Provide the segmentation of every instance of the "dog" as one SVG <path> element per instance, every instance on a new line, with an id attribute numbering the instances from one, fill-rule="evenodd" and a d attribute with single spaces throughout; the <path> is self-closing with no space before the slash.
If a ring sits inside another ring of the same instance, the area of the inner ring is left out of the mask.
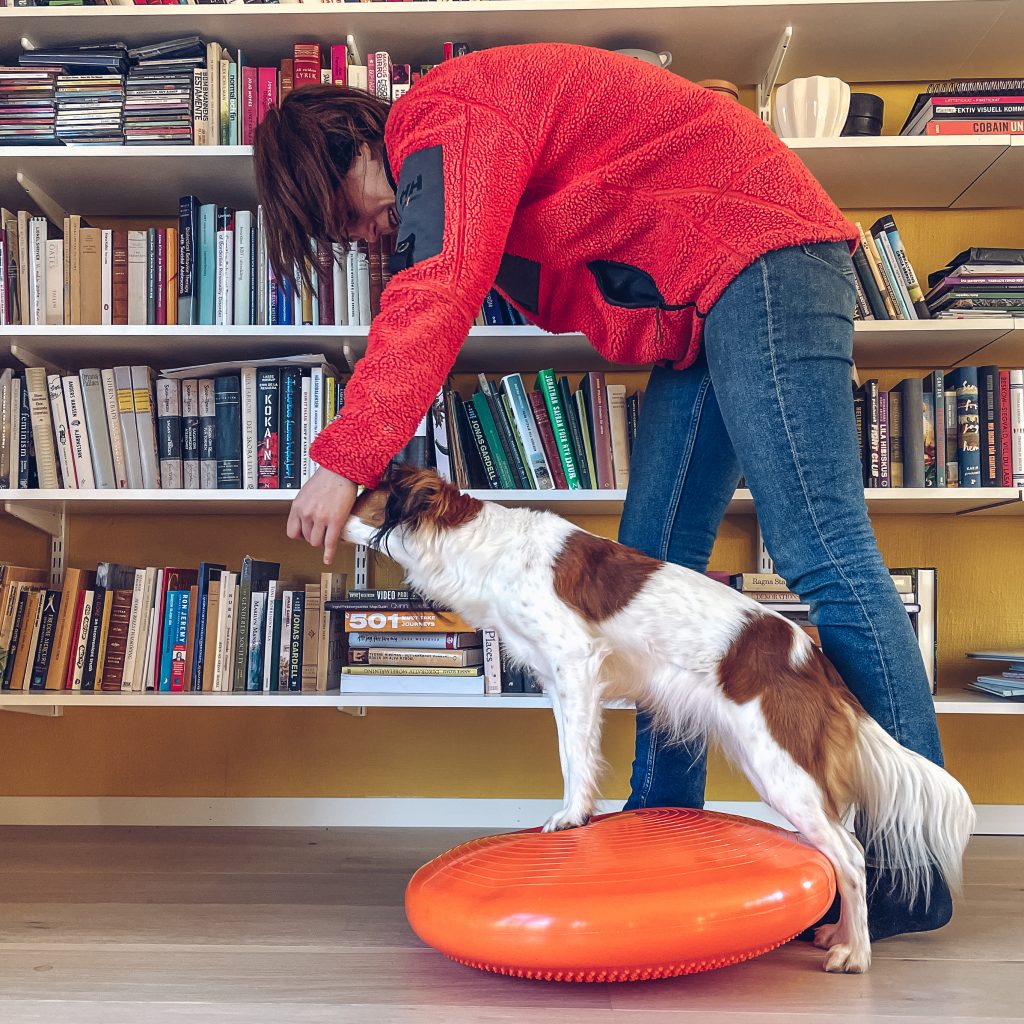
<path id="1" fill-rule="evenodd" d="M 778 613 L 693 570 L 660 561 L 586 531 L 550 512 L 508 508 L 464 494 L 433 472 L 401 464 L 390 469 L 377 488 L 360 493 L 344 529 L 347 541 L 372 545 L 398 562 L 417 591 L 477 626 L 496 629 L 509 656 L 534 671 L 553 705 L 564 786 L 564 805 L 545 825 L 546 832 L 586 825 L 596 805 L 600 772 L 602 700 L 627 698 L 653 712 L 660 727 L 680 741 L 713 737 L 733 762 L 742 768 L 762 799 L 784 817 L 834 865 L 841 902 L 839 921 L 816 929 L 815 944 L 826 951 L 825 971 L 862 974 L 871 965 L 864 852 L 842 821 L 855 808 L 882 863 L 902 880 L 901 897 L 928 900 L 932 863 L 938 866 L 953 891 L 959 888 L 963 854 L 974 827 L 974 810 L 964 788 L 944 770 L 898 744 L 866 713 L 825 656 L 798 627 Z"/>

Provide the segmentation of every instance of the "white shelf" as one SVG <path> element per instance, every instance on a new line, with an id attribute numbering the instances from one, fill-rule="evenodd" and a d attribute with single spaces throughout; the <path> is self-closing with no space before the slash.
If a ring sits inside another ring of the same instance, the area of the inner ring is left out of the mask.
<path id="1" fill-rule="evenodd" d="M 265 708 L 290 707 L 444 709 L 549 709 L 551 704 L 544 695 L 506 695 L 500 696 L 468 695 L 392 695 L 345 693 L 288 694 L 200 693 L 165 694 L 143 693 L 78 693 L 63 691 L 38 692 L 0 691 L 0 710 L 13 708 L 28 709 L 79 707 L 191 708 L 200 707 Z M 935 710 L 940 714 L 1024 715 L 1024 702 L 1009 701 L 965 690 L 943 692 L 935 698 Z M 616 701 L 605 705 L 609 710 L 633 710 L 632 702 Z"/>
<path id="2" fill-rule="evenodd" d="M 365 354 L 369 327 L 283 326 L 279 327 L 89 326 L 0 326 L 0 345 L 31 366 L 38 361 L 67 370 L 141 362 L 161 368 L 243 356 L 258 358 L 321 351 L 343 368 Z M 1024 362 L 1024 320 L 1004 317 L 989 320 L 868 321 L 856 323 L 853 353 L 860 369 L 895 367 L 918 369 L 947 368 L 970 361 L 1020 365 Z M 518 327 L 473 327 L 456 360 L 456 372 L 533 372 L 550 366 L 565 372 L 637 369 L 604 360 L 581 334 L 552 335 L 532 326 Z"/>
<path id="3" fill-rule="evenodd" d="M 72 515 L 135 516 L 140 515 L 284 515 L 296 491 L 270 490 L 191 491 L 179 490 L 66 491 L 38 489 L 21 491 L 0 490 L 4 511 L 16 517 L 42 513 Z M 1018 488 L 947 489 L 901 488 L 865 490 L 866 503 L 873 514 L 998 515 L 1024 515 L 1024 491 Z M 545 509 L 566 515 L 616 515 L 621 512 L 625 495 L 623 490 L 582 491 L 468 490 L 475 497 L 513 507 Z M 749 489 L 739 489 L 727 509 L 730 514 L 752 514 L 755 508 Z"/>
<path id="4" fill-rule="evenodd" d="M 123 216 L 177 218 L 179 196 L 195 193 L 203 202 L 254 209 L 257 201 L 250 147 L 101 146 L 80 148 L 50 147 L 0 147 L 0 205 L 15 209 L 31 206 L 16 178 L 20 172 L 66 210 L 88 217 Z M 1024 139 L 1007 136 L 934 138 L 886 136 L 877 138 L 785 139 L 841 208 L 921 208 L 1006 207 L 1024 204 Z"/>
<path id="5" fill-rule="evenodd" d="M 473 49 L 518 42 L 563 41 L 606 47 L 634 46 L 673 51 L 674 69 L 692 79 L 721 78 L 750 85 L 763 75 L 784 25 L 793 25 L 795 35 L 784 65 L 785 79 L 815 74 L 834 75 L 849 81 L 916 81 L 980 75 L 1006 77 L 1019 73 L 1019 6 L 1006 0 L 846 0 L 736 3 L 731 0 L 599 0 L 469 0 L 460 3 L 364 4 L 204 7 L 8 9 L 2 15 L 9 25 L 0 54 L 11 57 L 16 39 L 27 36 L 36 48 L 120 39 L 131 45 L 195 33 L 245 51 L 254 61 L 281 60 L 283 44 L 300 38 L 329 43 L 343 41 L 346 33 L 355 32 L 363 51 L 383 46 L 399 59 L 413 64 L 437 62 L 442 39 L 466 41 Z"/>

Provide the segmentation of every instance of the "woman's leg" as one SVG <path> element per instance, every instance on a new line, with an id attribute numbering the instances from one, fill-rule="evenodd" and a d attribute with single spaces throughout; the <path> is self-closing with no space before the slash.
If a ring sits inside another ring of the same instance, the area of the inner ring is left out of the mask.
<path id="1" fill-rule="evenodd" d="M 740 472 L 720 413 L 704 356 L 683 372 L 657 366 L 652 372 L 644 398 L 631 464 L 630 482 L 619 532 L 619 541 L 654 557 L 703 571 L 707 565 L 720 521 L 734 492 Z M 652 727 L 652 719 L 640 708 L 637 717 L 636 750 L 627 809 L 649 806 L 703 807 L 706 766 L 705 752 L 701 747 L 669 744 Z"/>
<path id="2" fill-rule="evenodd" d="M 824 243 L 789 248 L 770 253 L 745 270 L 729 287 L 710 312 L 705 325 L 705 348 L 724 422 L 754 498 L 766 545 L 780 574 L 811 607 L 811 621 L 818 627 L 823 649 L 869 713 L 899 742 L 940 765 L 942 757 L 931 694 L 913 628 L 877 547 L 864 499 L 851 387 L 854 292 L 852 263 L 844 244 Z M 944 924 L 950 912 L 947 889 L 939 884 L 929 910 L 899 907 L 888 894 L 893 882 L 876 874 L 871 926 L 874 937 Z"/>

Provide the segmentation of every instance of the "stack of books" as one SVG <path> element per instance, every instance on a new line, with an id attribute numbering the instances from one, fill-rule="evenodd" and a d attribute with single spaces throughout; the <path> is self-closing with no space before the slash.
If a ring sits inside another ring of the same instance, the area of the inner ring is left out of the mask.
<path id="1" fill-rule="evenodd" d="M 938 319 L 983 319 L 987 317 L 1004 317 L 1024 313 L 1024 249 L 972 247 L 959 253 L 942 269 L 930 275 L 927 302 L 933 316 Z"/>
<path id="2" fill-rule="evenodd" d="M 120 366 L 107 369 L 92 368 L 62 376 L 37 368 L 0 371 L 0 488 L 89 490 L 94 489 L 297 489 L 317 468 L 309 461 L 309 448 L 316 436 L 340 411 L 344 398 L 344 377 L 323 355 L 312 354 L 242 365 L 230 362 L 172 369 L 156 379 L 149 366 Z"/>
<path id="3" fill-rule="evenodd" d="M 348 654 L 341 673 L 340 689 L 342 693 L 480 695 L 485 694 L 485 656 L 483 635 L 455 613 L 436 609 L 410 588 L 390 590 L 349 591 L 344 599 L 327 601 L 328 612 L 343 615 Z M 492 648 L 488 663 L 496 663 Z M 493 632 L 488 643 L 497 645 Z"/>
<path id="4" fill-rule="evenodd" d="M 986 79 L 981 80 L 934 83 L 924 92 L 918 95 L 899 134 L 909 136 L 956 136 L 1024 133 L 1024 79 Z"/>
<path id="5" fill-rule="evenodd" d="M 122 145 L 124 141 L 124 117 L 125 93 L 123 76 L 113 74 L 100 75 L 62 74 L 57 77 L 55 98 L 56 110 L 56 132 L 58 140 L 66 145 Z"/>
<path id="6" fill-rule="evenodd" d="M 868 232 L 857 222 L 861 237 L 861 244 L 852 256 L 856 273 L 857 303 L 854 318 L 864 320 L 905 320 L 928 319 L 931 314 L 893 216 L 888 214 L 875 222 Z"/>
<path id="7" fill-rule="evenodd" d="M 102 561 L 93 572 L 69 567 L 60 588 L 48 588 L 43 571 L 0 564 L 0 670 L 4 690 L 67 690 L 87 692 L 323 692 L 336 687 L 343 654 L 340 622 L 324 608 L 324 600 L 344 592 L 346 575 L 323 573 L 315 583 L 287 583 L 280 580 L 280 565 L 246 556 L 236 573 L 219 564 L 202 562 L 198 567 L 138 567 Z"/>
<path id="8" fill-rule="evenodd" d="M 936 570 L 930 567 L 890 568 L 891 578 L 915 629 L 932 692 L 936 691 L 936 639 L 937 619 Z M 707 575 L 741 592 L 747 597 L 792 619 L 810 636 L 814 643 L 821 645 L 817 629 L 809 620 L 809 606 L 801 601 L 798 595 L 791 591 L 783 577 L 772 573 L 726 573 L 718 571 L 708 571 Z"/>
<path id="9" fill-rule="evenodd" d="M 7 67 L 0 66 L 0 145 L 53 144 L 56 140 L 56 111 L 55 104 L 56 78 L 60 71 L 58 67 L 43 68 Z"/>
<path id="10" fill-rule="evenodd" d="M 888 389 L 880 388 L 877 378 L 866 380 L 854 393 L 855 412 L 866 488 L 914 487 L 963 488 L 1024 486 L 1024 370 L 989 366 L 964 366 L 948 371 L 937 369 L 922 378 L 907 377 Z"/>
<path id="11" fill-rule="evenodd" d="M 997 675 L 987 674 L 978 676 L 974 681 L 968 684 L 968 688 L 976 691 L 1009 699 L 1024 699 L 1024 650 L 989 650 L 967 652 L 967 658 L 988 661 L 1009 662 L 1009 668 Z"/>
<path id="12" fill-rule="evenodd" d="M 463 488 L 498 489 L 621 489 L 628 486 L 630 458 L 644 393 L 639 390 L 628 396 L 624 384 L 606 384 L 604 372 L 588 372 L 574 391 L 568 379 L 547 368 L 536 375 L 533 386 L 528 388 L 521 373 L 507 375 L 496 385 L 480 373 L 476 392 L 464 400 L 452 385 L 444 386 L 420 428 L 426 451 L 434 453 L 427 463 L 436 467 L 440 475 Z"/>

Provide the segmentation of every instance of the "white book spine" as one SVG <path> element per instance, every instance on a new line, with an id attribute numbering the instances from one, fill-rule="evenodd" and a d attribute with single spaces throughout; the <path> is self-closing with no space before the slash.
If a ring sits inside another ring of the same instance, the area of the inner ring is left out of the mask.
<path id="1" fill-rule="evenodd" d="M 483 641 L 484 692 L 488 695 L 498 695 L 502 694 L 500 660 L 500 649 L 497 631 L 493 629 L 484 629 L 482 633 Z"/>
<path id="2" fill-rule="evenodd" d="M 282 595 L 282 605 L 281 626 L 278 651 L 278 692 L 288 691 L 289 670 L 291 653 L 291 621 L 294 590 L 283 590 Z"/>
<path id="3" fill-rule="evenodd" d="M 231 573 L 227 590 L 227 595 L 225 623 L 225 642 L 220 661 L 220 690 L 225 691 L 231 691 L 233 687 L 233 662 L 235 631 L 237 627 L 238 602 L 239 590 L 237 573 Z"/>
<path id="4" fill-rule="evenodd" d="M 205 146 L 210 144 L 209 103 L 209 73 L 206 68 L 195 68 L 193 72 L 193 138 L 195 146 Z"/>
<path id="5" fill-rule="evenodd" d="M 366 254 L 359 250 L 357 254 L 359 318 L 360 326 L 370 326 L 372 317 L 372 310 L 370 298 L 369 277 L 369 262 Z"/>
<path id="6" fill-rule="evenodd" d="M 235 216 L 234 290 L 234 325 L 250 325 L 254 322 L 249 307 L 251 276 L 251 252 L 252 216 L 249 210 L 238 210 Z"/>
<path id="7" fill-rule="evenodd" d="M 77 376 L 70 375 L 63 378 L 64 396 L 67 415 L 69 437 L 79 489 L 92 489 L 96 486 L 93 470 L 80 383 Z"/>
<path id="8" fill-rule="evenodd" d="M 343 248 L 340 243 L 332 243 L 332 279 L 334 302 L 335 326 L 348 325 L 348 301 L 346 281 L 346 262 Z"/>
<path id="9" fill-rule="evenodd" d="M 64 260 L 62 239 L 46 241 L 46 264 L 45 277 L 46 299 L 45 321 L 48 326 L 64 325 L 64 293 L 63 278 Z"/>
<path id="10" fill-rule="evenodd" d="M 132 688 L 133 692 L 142 692 L 145 688 L 146 673 L 150 664 L 150 644 L 152 639 L 155 614 L 154 609 L 158 571 L 155 567 L 148 567 L 146 571 L 145 587 L 143 597 L 140 630 Z"/>
<path id="11" fill-rule="evenodd" d="M 101 375 L 99 369 L 91 368 L 80 370 L 82 403 L 84 408 L 95 486 L 102 489 L 115 489 L 116 485 L 111 444 L 108 430 Z"/>
<path id="12" fill-rule="evenodd" d="M 29 281 L 30 325 L 41 325 L 46 324 L 45 313 L 46 290 L 45 279 L 46 257 L 46 219 L 33 216 L 30 221 L 30 274 Z"/>
<path id="13" fill-rule="evenodd" d="M 300 444 L 301 457 L 300 462 L 300 480 L 303 485 L 308 481 L 310 474 L 310 461 L 309 457 L 310 429 L 311 382 L 309 377 L 303 376 L 301 383 Z"/>
<path id="14" fill-rule="evenodd" d="M 130 366 L 116 366 L 114 371 L 118 416 L 125 455 L 126 466 L 127 486 L 132 489 L 140 489 L 144 486 L 140 447 L 135 412 L 131 371 Z"/>
<path id="15" fill-rule="evenodd" d="M 118 403 L 118 392 L 113 369 L 102 369 L 101 374 L 105 409 L 113 459 L 116 489 L 126 489 L 128 486 L 126 453 Z"/>
<path id="16" fill-rule="evenodd" d="M 94 600 L 94 591 L 87 589 L 84 593 L 82 618 L 79 627 L 77 639 L 73 651 L 74 661 L 71 690 L 80 692 L 82 684 L 87 648 L 89 629 Z"/>
<path id="17" fill-rule="evenodd" d="M 48 388 L 45 369 L 40 367 L 31 367 L 26 369 L 25 376 L 29 405 L 31 427 L 40 488 L 53 489 L 59 487 L 60 481 L 53 435 Z"/>
<path id="18" fill-rule="evenodd" d="M 223 228 L 216 231 L 216 291 L 215 324 L 219 326 L 231 325 L 233 314 L 233 275 L 234 231 L 229 228 Z"/>
<path id="19" fill-rule="evenodd" d="M 121 686 L 122 693 L 131 691 L 135 674 L 135 668 L 139 639 L 141 633 L 140 624 L 143 612 L 143 604 L 146 588 L 146 570 L 141 568 L 135 570 L 127 636 Z"/>
<path id="20" fill-rule="evenodd" d="M 361 325 L 358 289 L 358 250 L 355 242 L 350 242 L 346 257 L 347 324 L 353 326 Z"/>
<path id="21" fill-rule="evenodd" d="M 101 324 L 106 325 L 112 324 L 113 286 L 113 230 L 104 228 L 101 233 Z"/>
<path id="22" fill-rule="evenodd" d="M 251 365 L 241 368 L 241 420 L 243 489 L 257 489 L 258 478 L 257 394 L 256 383 L 256 368 Z"/>
<path id="23" fill-rule="evenodd" d="M 1011 457 L 1013 486 L 1024 486 L 1024 369 L 1010 369 L 1011 443 Z"/>
<path id="24" fill-rule="evenodd" d="M 261 682 L 263 692 L 270 692 L 270 686 L 276 655 L 272 648 L 275 605 L 279 583 L 277 579 L 271 579 L 268 584 L 265 623 L 264 624 L 262 678 Z"/>
<path id="25" fill-rule="evenodd" d="M 62 381 L 58 374 L 52 374 L 47 377 L 47 384 L 51 415 L 54 427 L 56 450 L 60 463 L 64 489 L 78 489 L 78 481 L 70 442 Z"/>
<path id="26" fill-rule="evenodd" d="M 145 231 L 129 230 L 128 236 L 128 325 L 147 326 L 147 278 L 148 274 L 147 257 L 147 235 Z"/>
<path id="27" fill-rule="evenodd" d="M 325 399 L 323 367 L 312 367 L 310 377 L 309 433 L 309 445 L 313 443 L 322 428 L 324 420 L 324 405 Z M 308 462 L 308 475 L 314 473 L 318 465 L 310 458 Z"/>
<path id="28" fill-rule="evenodd" d="M 627 436 L 625 385 L 606 385 L 611 432 L 613 461 L 616 488 L 624 489 L 628 487 L 629 477 L 629 450 Z"/>

